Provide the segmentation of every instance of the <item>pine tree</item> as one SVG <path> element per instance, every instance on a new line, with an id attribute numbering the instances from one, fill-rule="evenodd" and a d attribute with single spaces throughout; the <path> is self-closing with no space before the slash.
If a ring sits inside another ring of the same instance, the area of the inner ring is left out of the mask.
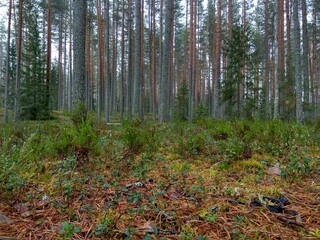
<path id="1" fill-rule="evenodd" d="M 38 27 L 38 17 L 37 10 L 34 8 L 28 18 L 27 22 L 29 31 L 28 32 L 26 45 L 24 54 L 22 55 L 25 68 L 22 74 L 23 81 L 22 85 L 21 100 L 21 118 L 31 120 L 46 119 L 50 118 L 48 102 L 47 101 L 48 94 L 47 93 L 47 86 L 45 80 L 45 68 L 46 64 L 41 51 L 43 49 L 40 42 L 40 35 Z"/>
<path id="2" fill-rule="evenodd" d="M 86 22 L 86 18 L 87 0 L 74 1 L 73 8 L 73 81 L 72 85 L 73 89 L 72 93 L 73 93 L 72 99 L 73 105 L 73 110 L 76 104 L 80 103 L 85 104 L 86 100 L 85 77 L 86 68 L 85 70 L 85 36 Z"/>
<path id="3" fill-rule="evenodd" d="M 163 60 L 162 65 L 162 70 L 161 72 L 162 74 L 160 86 L 159 101 L 159 118 L 160 122 L 165 122 L 169 120 L 169 93 L 168 89 L 169 81 L 169 71 L 170 55 L 169 57 L 170 49 L 170 40 L 172 35 L 171 26 L 172 23 L 174 18 L 174 1 L 172 0 L 166 0 L 165 5 L 165 20 L 164 39 L 162 59 Z"/>

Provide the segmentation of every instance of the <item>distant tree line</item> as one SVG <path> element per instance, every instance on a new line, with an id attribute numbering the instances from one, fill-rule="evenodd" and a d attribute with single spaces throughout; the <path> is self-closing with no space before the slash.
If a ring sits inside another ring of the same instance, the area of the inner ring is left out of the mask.
<path id="1" fill-rule="evenodd" d="M 7 19 L 0 24 L 0 102 L 5 123 L 12 117 L 16 121 L 27 119 L 49 119 L 51 110 L 63 110 L 72 111 L 79 102 L 85 105 L 88 110 L 96 111 L 100 119 L 108 122 L 113 119 L 136 118 L 142 119 L 150 118 L 164 122 L 174 119 L 192 121 L 201 115 L 222 119 L 247 118 L 296 120 L 302 122 L 319 118 L 320 97 L 319 45 L 319 22 L 320 2 L 316 0 L 259 0 L 255 6 L 252 0 L 126 0 L 9 0 L 7 6 Z"/>

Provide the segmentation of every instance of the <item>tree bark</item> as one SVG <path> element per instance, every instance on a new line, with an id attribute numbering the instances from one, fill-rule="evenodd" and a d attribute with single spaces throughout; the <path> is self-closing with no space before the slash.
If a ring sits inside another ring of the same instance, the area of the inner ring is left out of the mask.
<path id="1" fill-rule="evenodd" d="M 85 40 L 86 20 L 86 16 L 87 0 L 77 0 L 79 1 L 74 0 L 73 3 L 73 57 L 73 97 L 72 95 L 73 102 L 72 106 L 74 111 L 76 104 L 80 102 L 84 104 L 86 103 L 85 75 L 86 71 L 85 66 L 85 58 L 86 60 L 85 51 Z"/>
<path id="2" fill-rule="evenodd" d="M 165 5 L 166 3 L 165 10 L 165 27 L 164 36 L 163 53 L 162 74 L 160 87 L 159 102 L 159 121 L 161 122 L 165 122 L 169 120 L 169 101 L 168 88 L 169 80 L 168 82 L 169 71 L 170 55 L 169 57 L 170 49 L 170 40 L 173 33 L 169 30 L 171 30 L 171 24 L 173 20 L 174 10 L 174 0 L 166 0 Z"/>
<path id="3" fill-rule="evenodd" d="M 122 0 L 122 22 L 121 41 L 121 75 L 120 90 L 120 109 L 119 107 L 120 113 L 120 121 L 124 120 L 123 119 L 124 110 L 125 96 L 125 84 L 124 86 L 125 80 L 125 73 L 124 75 L 125 67 L 125 62 L 124 58 L 125 48 L 125 40 L 124 27 L 125 29 L 124 20 L 124 4 L 125 6 L 124 0 Z"/>
<path id="4" fill-rule="evenodd" d="M 106 24 L 105 27 L 106 31 L 105 36 L 106 62 L 105 66 L 106 70 L 106 75 L 105 94 L 105 118 L 106 122 L 110 122 L 111 98 L 111 85 L 110 66 L 110 27 L 109 4 L 109 0 L 106 0 L 105 5 L 105 20 Z"/>
<path id="5" fill-rule="evenodd" d="M 8 109 L 9 95 L 10 69 L 10 50 L 11 32 L 11 24 L 12 6 L 12 0 L 10 0 L 9 3 L 9 8 L 8 13 L 9 11 L 8 18 L 7 39 L 7 47 L 6 52 L 7 50 L 6 59 L 6 71 L 5 90 L 4 109 L 4 122 L 7 123 L 9 122 Z"/>
<path id="6" fill-rule="evenodd" d="M 221 53 L 221 7 L 222 3 L 221 0 L 218 0 L 217 15 L 217 26 L 216 31 L 217 35 L 216 46 L 215 68 L 215 79 L 213 89 L 214 94 L 213 95 L 213 116 L 217 118 L 219 113 L 219 83 L 220 81 Z"/>
<path id="7" fill-rule="evenodd" d="M 302 60 L 302 81 L 304 84 L 304 104 L 307 106 L 309 103 L 310 91 L 309 86 L 310 88 L 309 80 L 310 82 L 309 75 L 309 49 L 307 21 L 307 13 L 306 0 L 301 0 L 302 16 L 302 43 L 303 47 Z"/>
<path id="8" fill-rule="evenodd" d="M 293 12 L 294 34 L 294 47 L 295 69 L 295 74 L 296 96 L 296 121 L 300 124 L 303 120 L 303 115 L 302 96 L 302 91 L 301 70 L 301 57 L 300 34 L 300 30 L 299 9 L 299 1 L 297 0 L 293 0 Z"/>
<path id="9" fill-rule="evenodd" d="M 264 98 L 265 104 L 264 109 L 265 115 L 265 119 L 269 119 L 270 117 L 270 98 L 269 100 L 270 92 L 270 69 L 269 46 L 269 1 L 267 0 L 265 2 L 265 54 L 265 64 L 264 83 Z"/>
<path id="10" fill-rule="evenodd" d="M 127 113 L 127 117 L 130 118 L 132 117 L 132 95 L 133 89 L 132 91 L 133 85 L 132 83 L 133 79 L 133 56 L 132 51 L 133 51 L 132 22 L 132 0 L 129 0 L 129 10 L 128 19 L 129 23 L 128 24 L 128 65 L 127 84 L 127 94 L 126 98 L 127 104 L 126 102 Z"/>
<path id="11" fill-rule="evenodd" d="M 141 83 L 141 39 L 142 35 L 141 30 L 141 0 L 136 0 L 135 11 L 135 37 L 134 68 L 134 86 L 133 107 L 133 114 L 136 118 L 140 116 L 140 113 Z"/>
<path id="12" fill-rule="evenodd" d="M 46 82 L 46 104 L 49 109 L 50 88 L 51 78 L 51 48 L 52 30 L 52 13 L 51 0 L 48 0 L 48 20 L 47 39 L 47 57 Z"/>
<path id="13" fill-rule="evenodd" d="M 21 66 L 22 46 L 22 25 L 23 21 L 22 17 L 23 5 L 23 0 L 19 0 L 19 9 L 18 28 L 17 48 L 17 59 L 16 78 L 16 90 L 14 106 L 14 121 L 17 122 L 20 120 L 20 92 L 21 78 Z"/>
<path id="14" fill-rule="evenodd" d="M 285 65 L 284 52 L 285 54 L 284 47 L 284 1 L 282 0 L 278 0 L 278 19 L 277 17 L 278 23 L 278 29 L 277 27 L 278 33 L 278 53 L 279 57 L 278 62 L 278 85 L 279 111 L 279 117 L 283 116 L 285 104 L 284 96 L 284 90 L 283 92 L 285 85 L 284 81 L 285 73 Z"/>

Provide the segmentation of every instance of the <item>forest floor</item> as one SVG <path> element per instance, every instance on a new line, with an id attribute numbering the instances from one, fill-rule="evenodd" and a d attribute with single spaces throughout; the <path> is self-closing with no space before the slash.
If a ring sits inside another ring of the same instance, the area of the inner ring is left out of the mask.
<path id="1" fill-rule="evenodd" d="M 18 125 L 0 125 L 0 143 L 3 150 L 0 154 L 0 239 L 184 239 L 320 239 L 320 129 L 316 126 L 307 126 L 279 122 L 241 121 L 226 122 L 207 119 L 192 123 L 179 123 L 161 124 L 153 122 L 126 121 L 123 125 L 108 125 L 91 118 L 85 122 L 74 124 L 65 117 L 51 121 L 41 122 L 25 122 Z"/>

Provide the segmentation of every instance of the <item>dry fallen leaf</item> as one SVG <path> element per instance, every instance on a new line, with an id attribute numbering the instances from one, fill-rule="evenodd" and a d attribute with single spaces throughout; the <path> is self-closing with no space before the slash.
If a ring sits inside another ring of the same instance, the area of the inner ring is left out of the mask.
<path id="1" fill-rule="evenodd" d="M 150 233 L 154 233 L 156 227 L 154 223 L 155 222 L 147 222 L 143 224 L 143 225 L 137 228 L 139 229 L 137 230 L 146 232 Z"/>

